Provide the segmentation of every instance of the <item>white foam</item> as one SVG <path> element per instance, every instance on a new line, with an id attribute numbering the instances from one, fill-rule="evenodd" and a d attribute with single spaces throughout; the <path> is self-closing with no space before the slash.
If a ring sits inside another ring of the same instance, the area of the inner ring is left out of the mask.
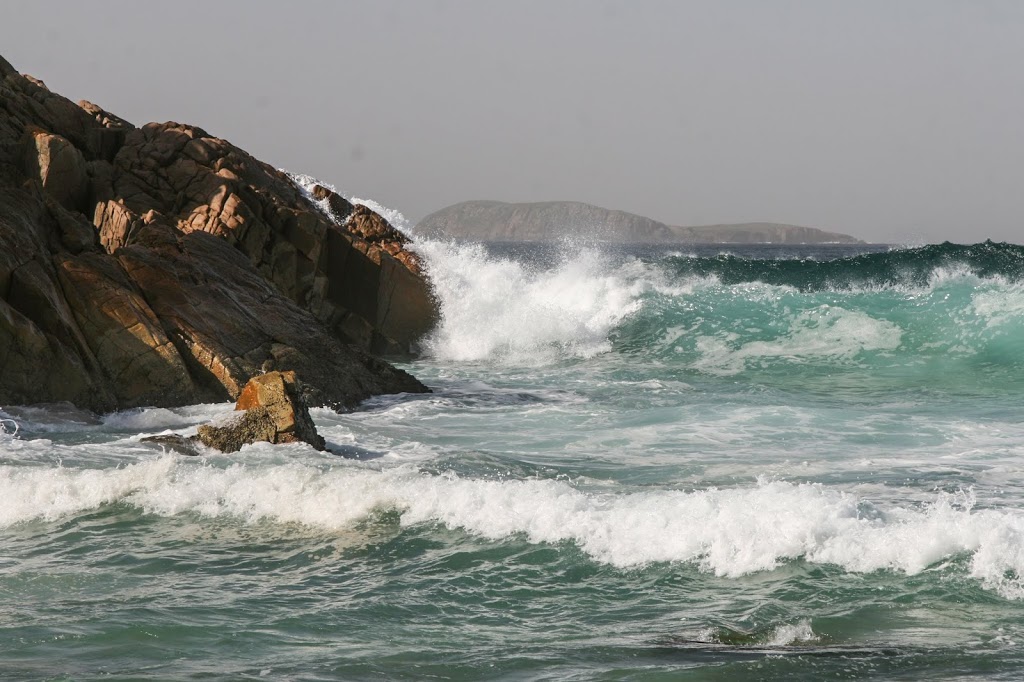
<path id="1" fill-rule="evenodd" d="M 439 359 L 461 361 L 496 360 L 511 363 L 536 363 L 567 355 L 585 357 L 610 350 L 609 333 L 617 324 L 641 306 L 640 295 L 657 285 L 650 268 L 634 261 L 614 266 L 599 250 L 584 248 L 575 249 L 551 270 L 534 270 L 514 260 L 491 257 L 482 246 L 425 241 L 417 249 L 424 257 L 441 310 L 441 322 L 425 344 L 429 354 Z"/>
<path id="2" fill-rule="evenodd" d="M 17 436 L 20 426 L 16 420 L 7 416 L 2 412 L 0 412 L 0 437 L 13 438 Z"/>
<path id="3" fill-rule="evenodd" d="M 380 215 L 395 228 L 404 233 L 408 234 L 412 231 L 413 226 L 403 213 L 395 209 L 387 207 L 372 199 L 364 199 L 356 197 L 346 196 L 346 199 L 352 204 L 365 206 Z"/>
<path id="4" fill-rule="evenodd" d="M 141 408 L 121 411 L 108 414 L 102 417 L 104 430 L 122 432 L 150 432 L 169 429 L 177 429 L 197 425 L 218 417 L 235 409 L 233 403 L 218 403 L 216 404 L 203 404 L 174 409 L 158 408 Z"/>
<path id="5" fill-rule="evenodd" d="M 0 412 L 0 417 L 4 420 L 8 427 L 13 423 L 17 425 L 17 430 L 40 433 L 53 433 L 72 432 L 91 428 L 102 424 L 94 413 L 74 407 L 69 403 L 52 403 L 23 406 L 11 406 Z"/>
<path id="6" fill-rule="evenodd" d="M 326 199 L 318 200 L 312 194 L 313 185 L 319 185 L 343 197 L 352 204 L 366 206 L 383 217 L 394 227 L 405 234 L 411 232 L 413 226 L 400 211 L 386 207 L 374 200 L 357 198 L 342 191 L 333 185 L 306 174 L 293 173 L 285 169 L 278 169 L 289 177 L 302 191 L 310 201 L 317 205 L 326 216 L 337 223 L 342 223 L 342 217 L 335 214 Z"/>
<path id="7" fill-rule="evenodd" d="M 398 509 L 403 526 L 438 523 L 497 540 L 517 533 L 536 543 L 574 542 L 595 560 L 624 568 L 655 562 L 692 562 L 717 575 L 731 577 L 772 569 L 791 558 L 837 565 L 855 573 L 888 569 L 915 574 L 961 553 L 971 553 L 970 574 L 1009 597 L 1024 598 L 1024 514 L 1017 510 L 975 510 L 972 494 L 938 494 L 931 504 L 881 509 L 851 494 L 821 485 L 761 480 L 753 487 L 691 491 L 585 492 L 562 480 L 483 480 L 424 474 L 407 465 L 381 471 L 352 463 L 325 469 L 322 461 L 213 466 L 210 462 L 167 456 L 119 468 L 100 470 L 42 466 L 0 466 L 0 527 L 35 519 L 52 520 L 119 501 L 157 515 L 172 515 L 187 512 L 213 517 L 230 516 L 249 522 L 268 520 L 340 532 L 378 509 Z"/>
<path id="8" fill-rule="evenodd" d="M 824 358 L 833 363 L 851 363 L 861 354 L 870 351 L 891 351 L 899 347 L 904 331 L 894 322 L 876 319 L 865 313 L 836 306 L 824 305 L 811 310 L 799 312 L 791 316 L 788 333 L 772 341 L 752 341 L 738 346 L 734 343 L 739 337 L 735 333 L 698 337 L 696 346 L 702 357 L 694 366 L 710 373 L 733 374 L 743 371 L 750 362 L 766 359 L 778 358 L 797 363 L 805 363 Z"/>
<path id="9" fill-rule="evenodd" d="M 775 628 L 766 644 L 770 646 L 790 646 L 796 644 L 807 644 L 816 642 L 820 640 L 818 635 L 814 633 L 808 620 L 803 620 L 799 622 L 791 625 L 781 625 Z"/>
<path id="10" fill-rule="evenodd" d="M 168 477 L 168 472 L 174 465 L 173 461 L 165 459 L 158 462 L 131 466 L 119 469 L 73 469 L 61 467 L 0 466 L 0 528 L 35 519 L 54 520 L 119 500 L 140 488 L 157 485 Z"/>
<path id="11" fill-rule="evenodd" d="M 1024 323 L 1024 285 L 1018 284 L 1004 284 L 1004 286 L 979 288 L 972 297 L 971 306 L 973 312 L 985 321 L 986 325 L 991 328 L 999 327 L 1012 323 Z"/>
<path id="12" fill-rule="evenodd" d="M 9 434 L 13 429 L 35 434 L 42 433 L 67 433 L 84 432 L 92 430 L 117 433 L 142 433 L 185 428 L 203 423 L 226 411 L 233 410 L 233 403 L 201 404 L 170 409 L 160 408 L 135 408 L 98 416 L 91 412 L 75 408 L 69 404 L 57 404 L 10 407 L 8 412 L 0 411 L 0 431 L 6 428 Z"/>

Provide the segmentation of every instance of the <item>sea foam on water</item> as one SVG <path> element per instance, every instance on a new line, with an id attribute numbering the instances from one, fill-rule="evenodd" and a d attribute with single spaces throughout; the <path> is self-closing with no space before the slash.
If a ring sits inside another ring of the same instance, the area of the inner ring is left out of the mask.
<path id="1" fill-rule="evenodd" d="M 223 466 L 167 455 L 115 469 L 76 469 L 41 466 L 0 466 L 0 528 L 32 520 L 54 521 L 119 502 L 156 515 L 196 514 L 207 517 L 232 517 L 245 522 L 297 523 L 327 531 L 344 530 L 378 510 L 396 509 L 405 528 L 440 524 L 493 540 L 519 535 L 535 543 L 574 543 L 595 560 L 624 568 L 659 562 L 689 562 L 719 576 L 732 577 L 769 570 L 791 560 L 836 565 L 858 574 L 888 569 L 914 574 L 963 553 L 971 555 L 971 574 L 1010 598 L 1024 597 L 1024 514 L 1015 510 L 975 510 L 971 493 L 938 493 L 932 502 L 920 507 L 882 506 L 824 485 L 761 480 L 753 487 L 623 493 L 587 492 L 561 480 L 487 480 L 427 474 L 405 465 L 383 470 L 352 464 L 325 468 L 322 463 L 252 464 L 235 463 Z"/>

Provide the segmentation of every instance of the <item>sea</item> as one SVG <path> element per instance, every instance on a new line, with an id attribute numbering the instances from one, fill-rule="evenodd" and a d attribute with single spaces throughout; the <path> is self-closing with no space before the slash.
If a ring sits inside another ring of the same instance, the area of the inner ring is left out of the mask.
<path id="1" fill-rule="evenodd" d="M 230 403 L 91 414 L 66 405 L 2 406 L 0 444 L 0 680 L 1018 680 L 1024 670 L 1024 246 L 988 242 L 966 245 L 604 245 L 577 239 L 545 245 L 418 242 L 442 314 L 439 324 L 405 368 L 427 384 L 432 394 L 377 396 L 350 413 L 311 412 L 330 452 L 299 445 L 249 445 L 237 453 L 189 457 L 139 442 L 147 434 L 185 433 L 232 410 Z"/>

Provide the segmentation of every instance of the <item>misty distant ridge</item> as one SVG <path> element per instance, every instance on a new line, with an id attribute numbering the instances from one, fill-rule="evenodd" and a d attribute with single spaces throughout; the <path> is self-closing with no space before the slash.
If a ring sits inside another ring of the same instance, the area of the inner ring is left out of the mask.
<path id="1" fill-rule="evenodd" d="M 518 203 L 478 200 L 464 202 L 444 208 L 425 217 L 417 224 L 416 233 L 424 236 L 483 241 L 550 241 L 568 237 L 578 237 L 617 242 L 650 242 L 821 244 L 826 243 L 863 243 L 858 239 L 849 235 L 800 226 L 767 222 L 686 226 L 671 226 L 646 217 L 578 202 L 564 201 Z"/>
<path id="2" fill-rule="evenodd" d="M 761 243 L 806 244 L 835 243 L 854 244 L 865 242 L 847 234 L 831 232 L 809 227 L 781 223 L 763 222 L 725 224 L 679 227 L 670 227 L 680 240 L 707 243 Z"/>

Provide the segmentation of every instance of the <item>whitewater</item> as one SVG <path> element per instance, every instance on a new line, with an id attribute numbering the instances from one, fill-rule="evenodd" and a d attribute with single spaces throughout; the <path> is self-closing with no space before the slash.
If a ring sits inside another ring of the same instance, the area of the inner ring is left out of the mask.
<path id="1" fill-rule="evenodd" d="M 252 445 L 235 454 L 185 457 L 140 442 L 148 434 L 185 433 L 232 410 L 229 403 L 93 415 L 66 405 L 1 407 L 0 414 L 0 585 L 5 675 L 12 679 L 777 679 L 1018 679 L 1024 669 L 1024 424 L 1024 247 L 1011 245 L 617 246 L 571 241 L 548 245 L 464 244 L 416 242 L 434 285 L 442 320 L 406 368 L 432 388 L 432 394 L 381 396 L 346 414 L 312 410 L 329 453 L 300 445 Z"/>

